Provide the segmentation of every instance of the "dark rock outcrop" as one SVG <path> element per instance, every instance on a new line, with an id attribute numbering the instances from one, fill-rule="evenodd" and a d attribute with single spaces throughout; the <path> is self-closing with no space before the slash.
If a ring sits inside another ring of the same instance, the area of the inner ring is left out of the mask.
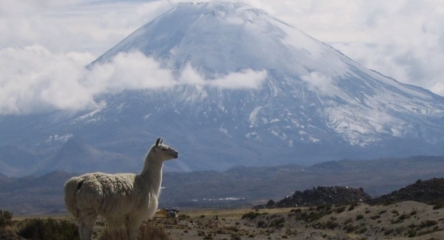
<path id="1" fill-rule="evenodd" d="M 418 180 L 416 183 L 412 184 L 388 194 L 372 199 L 370 202 L 376 204 L 380 204 L 397 202 L 408 201 L 415 201 L 430 204 L 444 202 L 444 178 L 434 178 L 427 180 Z"/>
<path id="2" fill-rule="evenodd" d="M 337 205 L 348 204 L 359 202 L 365 202 L 370 200 L 372 198 L 361 188 L 353 188 L 337 186 L 333 186 L 329 187 L 325 186 L 320 186 L 311 190 L 300 191 L 296 191 L 292 196 L 289 196 L 277 202 L 277 207 L 284 207 L 307 206 L 315 206 L 329 204 L 333 204 Z"/>

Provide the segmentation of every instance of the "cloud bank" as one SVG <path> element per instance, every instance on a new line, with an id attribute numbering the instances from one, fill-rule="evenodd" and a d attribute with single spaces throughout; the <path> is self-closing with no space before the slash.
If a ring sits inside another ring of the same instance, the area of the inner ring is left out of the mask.
<path id="1" fill-rule="evenodd" d="M 92 59 L 88 54 L 83 55 L 75 54 L 53 54 L 43 47 L 35 45 L 23 48 L 9 48 L 0 50 L 0 113 L 7 114 L 37 112 L 45 110 L 50 106 L 60 109 L 74 109 L 94 105 L 94 101 L 89 97 L 91 91 L 83 86 L 79 80 L 83 77 L 82 64 L 86 59 Z"/>
<path id="2" fill-rule="evenodd" d="M 89 54 L 70 53 L 66 54 L 53 53 L 41 46 L 35 45 L 30 47 L 20 48 L 9 48 L 0 50 L 0 114 L 23 114 L 56 110 L 76 111 L 101 107 L 105 103 L 94 100 L 99 94 L 116 93 L 126 90 L 169 88 L 179 85 L 190 85 L 202 87 L 214 87 L 222 89 L 258 89 L 267 76 L 266 71 L 258 71 L 247 70 L 237 73 L 233 73 L 213 79 L 206 79 L 190 66 L 186 67 L 177 79 L 169 69 L 161 68 L 159 63 L 139 52 L 118 54 L 110 63 L 98 64 L 89 69 L 83 67 L 94 58 Z"/>

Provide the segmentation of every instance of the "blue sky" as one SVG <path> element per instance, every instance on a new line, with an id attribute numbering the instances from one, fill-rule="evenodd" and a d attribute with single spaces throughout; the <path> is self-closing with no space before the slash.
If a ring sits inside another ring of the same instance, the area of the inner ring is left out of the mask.
<path id="1" fill-rule="evenodd" d="M 68 109 L 76 110 L 95 104 L 90 97 L 100 91 L 104 84 L 86 88 L 78 82 L 85 76 L 82 67 L 92 61 L 132 32 L 181 1 L 175 0 L 164 1 L 74 0 L 0 0 L 0 113 L 5 114 L 27 113 L 47 108 Z M 367 67 L 376 70 L 401 82 L 417 85 L 444 96 L 444 0 L 424 0 L 420 1 L 408 0 L 334 0 L 242 0 L 252 6 L 259 8 L 339 50 L 354 60 Z M 166 74 L 153 65 L 159 75 Z"/>

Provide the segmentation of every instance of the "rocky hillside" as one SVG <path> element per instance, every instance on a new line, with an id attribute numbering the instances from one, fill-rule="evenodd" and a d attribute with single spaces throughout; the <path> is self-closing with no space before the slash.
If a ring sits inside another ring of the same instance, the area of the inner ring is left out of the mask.
<path id="1" fill-rule="evenodd" d="M 287 196 L 287 197 L 277 202 L 277 206 L 280 207 L 308 206 L 316 206 L 328 204 L 340 205 L 345 204 L 349 204 L 357 202 L 364 202 L 369 200 L 372 198 L 361 188 L 353 188 L 337 186 L 328 187 L 326 186 L 320 186 L 311 190 L 297 191 L 291 196 Z"/>
<path id="2" fill-rule="evenodd" d="M 276 203 L 271 199 L 265 206 L 257 206 L 254 208 L 274 208 L 276 207 L 281 208 L 303 206 L 309 206 L 332 205 L 339 205 L 350 204 L 360 202 L 366 202 L 370 200 L 371 196 L 365 192 L 363 188 L 352 188 L 340 186 L 318 186 L 317 188 L 301 191 L 296 191 L 292 196 L 288 196 L 281 200 Z"/>
<path id="3" fill-rule="evenodd" d="M 383 195 L 379 197 L 372 200 L 371 202 L 376 203 L 388 203 L 392 202 L 413 201 L 431 204 L 444 202 L 444 178 L 435 178 L 428 180 L 419 180 L 415 183 L 395 191 L 389 194 Z"/>
<path id="4" fill-rule="evenodd" d="M 387 194 L 374 198 L 365 192 L 363 188 L 353 188 L 337 186 L 321 186 L 312 189 L 301 191 L 296 191 L 292 196 L 288 196 L 277 202 L 270 200 L 266 205 L 259 205 L 254 208 L 280 208 L 302 206 L 340 205 L 353 204 L 353 203 L 364 202 L 374 204 L 378 204 L 397 203 L 407 201 L 412 201 L 430 204 L 438 204 L 437 206 L 444 204 L 444 178 L 434 178 L 432 179 L 423 181 L 419 180 L 415 183 L 402 188 Z"/>

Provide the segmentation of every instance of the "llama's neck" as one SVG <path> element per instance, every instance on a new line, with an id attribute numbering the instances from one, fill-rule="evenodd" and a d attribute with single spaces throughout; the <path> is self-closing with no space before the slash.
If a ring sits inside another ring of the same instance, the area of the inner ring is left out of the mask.
<path id="1" fill-rule="evenodd" d="M 146 156 L 146 157 L 143 170 L 140 174 L 141 177 L 146 181 L 150 183 L 147 190 L 157 195 L 159 194 L 162 180 L 162 170 L 163 162 L 160 160 L 155 159 L 155 154 L 151 152 Z"/>

